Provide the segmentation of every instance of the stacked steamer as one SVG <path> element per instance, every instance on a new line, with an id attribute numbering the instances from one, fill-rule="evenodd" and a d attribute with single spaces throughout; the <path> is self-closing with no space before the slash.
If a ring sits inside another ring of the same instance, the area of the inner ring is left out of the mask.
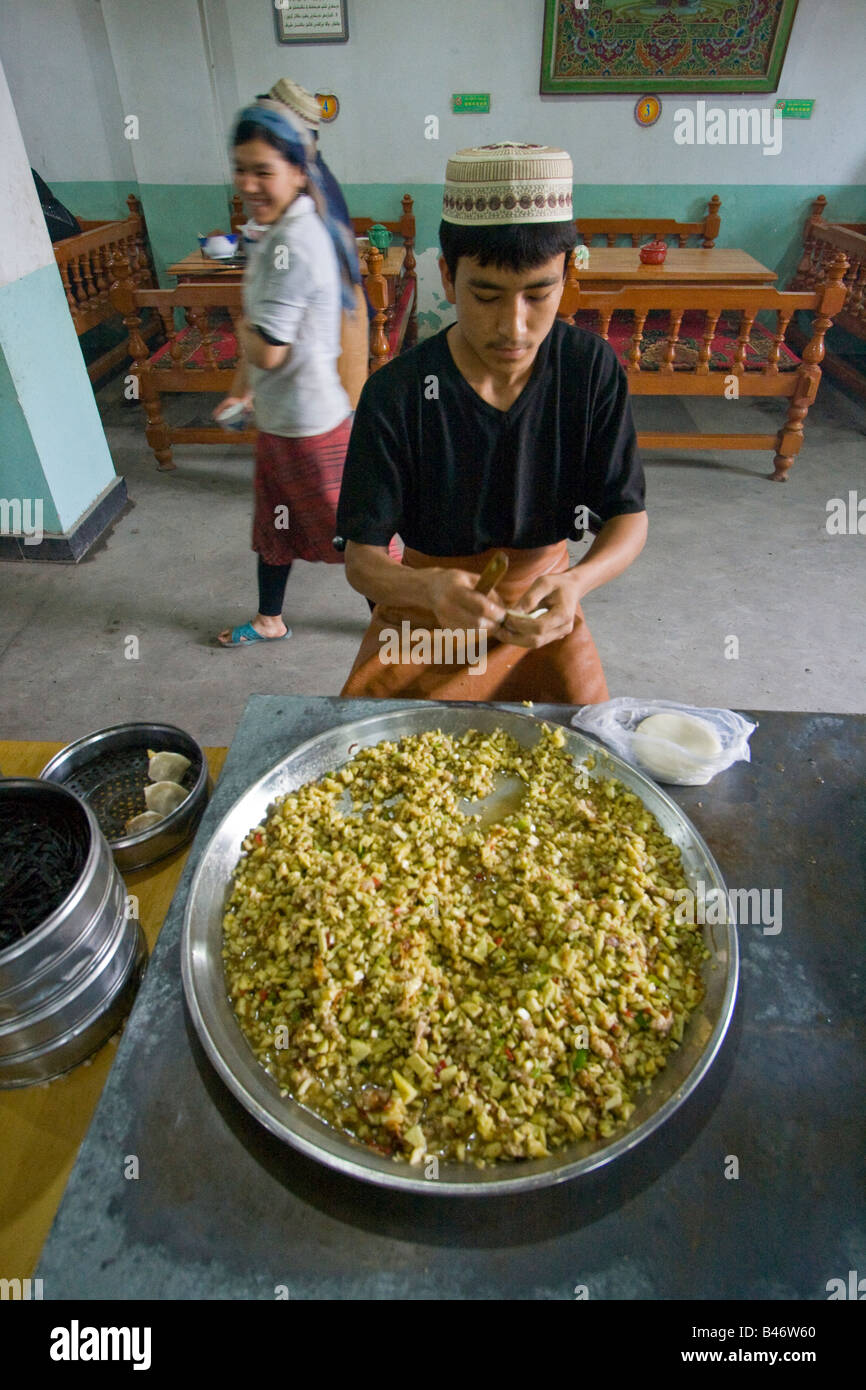
<path id="1" fill-rule="evenodd" d="M 130 1008 L 148 955 L 140 923 L 127 916 L 125 887 L 92 811 L 81 799 L 63 787 L 35 779 L 7 779 L 0 784 L 0 1087 L 17 1087 L 51 1079 L 83 1061 L 114 1033 Z"/>

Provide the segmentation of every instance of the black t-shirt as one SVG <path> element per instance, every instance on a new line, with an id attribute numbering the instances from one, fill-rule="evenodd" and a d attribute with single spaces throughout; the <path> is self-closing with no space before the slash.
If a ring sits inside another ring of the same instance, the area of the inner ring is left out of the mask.
<path id="1" fill-rule="evenodd" d="M 367 380 L 357 406 L 345 465 L 337 517 L 339 535 L 358 543 L 385 547 L 397 532 L 407 546 L 433 556 L 472 555 L 499 546 L 527 549 L 556 543 L 575 534 L 575 508 L 583 505 L 606 521 L 616 515 L 644 511 L 644 477 L 637 450 L 625 374 L 609 344 L 597 336 L 557 320 L 539 349 L 530 379 L 510 410 L 503 412 L 482 399 L 459 372 L 446 341 L 446 329 L 386 365 Z"/>

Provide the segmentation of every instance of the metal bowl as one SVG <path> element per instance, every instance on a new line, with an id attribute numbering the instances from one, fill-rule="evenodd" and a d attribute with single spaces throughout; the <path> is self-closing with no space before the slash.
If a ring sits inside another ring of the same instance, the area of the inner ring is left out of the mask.
<path id="1" fill-rule="evenodd" d="M 37 817 L 42 808 L 60 813 L 87 848 L 84 861 L 73 887 L 36 927 L 0 951 L 0 1088 L 24 1086 L 56 1077 L 84 1060 L 112 1035 L 131 1006 L 147 957 L 146 943 L 138 921 L 127 916 L 125 887 L 92 810 L 70 790 L 35 779 L 0 780 L 0 804 Z"/>
<path id="2" fill-rule="evenodd" d="M 99 730 L 73 743 L 52 758 L 39 775 L 44 779 L 68 787 L 90 805 L 112 850 L 116 864 L 123 872 L 138 869 L 164 858 L 191 840 L 207 804 L 211 787 L 208 766 L 202 749 L 190 735 L 175 726 L 146 723 L 132 723 Z M 182 782 L 189 794 L 184 802 L 155 826 L 130 837 L 125 831 L 126 820 L 145 810 L 144 791 L 149 781 L 147 773 L 147 750 L 180 752 L 192 762 Z"/>
<path id="3" fill-rule="evenodd" d="M 507 1163 L 480 1170 L 469 1163 L 440 1163 L 436 1180 L 425 1177 L 419 1169 L 378 1154 L 330 1126 L 292 1097 L 281 1097 L 278 1084 L 260 1064 L 240 1029 L 228 999 L 221 956 L 224 910 L 244 837 L 264 819 L 273 801 L 345 764 L 356 748 L 436 728 L 447 734 L 504 729 L 526 747 L 535 744 L 541 727 L 533 717 L 480 705 L 472 709 L 422 705 L 342 725 L 299 746 L 245 793 L 223 819 L 204 852 L 192 882 L 185 917 L 181 954 L 184 990 L 193 1022 L 211 1062 L 234 1095 L 268 1130 L 303 1153 L 343 1173 L 386 1187 L 426 1194 L 479 1195 L 520 1192 L 562 1182 L 606 1164 L 637 1145 L 673 1114 L 703 1078 L 720 1048 L 734 1008 L 738 974 L 738 949 L 735 922 L 705 927 L 705 939 L 711 954 L 704 967 L 705 998 L 688 1021 L 681 1047 L 671 1055 L 666 1067 L 642 1093 L 629 1122 L 610 1139 L 576 1143 L 545 1159 Z M 564 727 L 566 747 L 578 763 L 591 753 L 597 761 L 592 776 L 614 776 L 637 794 L 681 852 L 685 878 L 695 892 L 699 882 L 727 894 L 721 874 L 705 842 L 671 798 L 645 776 L 578 731 Z"/>

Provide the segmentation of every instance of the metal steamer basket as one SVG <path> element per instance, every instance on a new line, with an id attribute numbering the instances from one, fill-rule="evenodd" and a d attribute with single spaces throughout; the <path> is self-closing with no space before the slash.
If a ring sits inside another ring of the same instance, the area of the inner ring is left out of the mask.
<path id="1" fill-rule="evenodd" d="M 68 787 L 90 805 L 108 842 L 120 871 L 127 872 L 150 865 L 173 853 L 192 839 L 209 797 L 209 769 L 202 749 L 188 733 L 173 726 L 151 723 L 132 723 L 99 730 L 71 744 L 53 757 L 40 774 L 43 779 Z M 148 784 L 148 751 L 175 751 L 191 760 L 182 784 L 188 793 L 186 800 L 154 827 L 131 836 L 126 831 L 126 821 L 145 810 L 144 790 Z"/>
<path id="2" fill-rule="evenodd" d="M 20 1087 L 52 1079 L 86 1059 L 117 1030 L 132 1005 L 147 958 L 147 945 L 139 923 L 127 915 L 125 887 L 92 810 L 70 791 L 37 779 L 0 780 L 0 806 L 17 814 L 52 814 L 62 817 L 72 833 L 86 845 L 85 859 L 74 885 L 61 903 L 27 934 L 0 951 L 0 1088 Z"/>
<path id="3" fill-rule="evenodd" d="M 344 765 L 358 748 L 433 729 L 457 736 L 472 728 L 491 733 L 502 728 L 527 748 L 536 742 L 541 727 L 534 717 L 481 705 L 471 709 L 423 705 L 343 725 L 302 744 L 251 787 L 225 816 L 203 854 L 191 886 L 185 917 L 182 947 L 183 985 L 193 1022 L 211 1062 L 236 1098 L 273 1134 L 310 1157 L 345 1174 L 389 1188 L 435 1195 L 487 1195 L 522 1192 L 569 1180 L 609 1162 L 633 1148 L 673 1114 L 704 1077 L 720 1049 L 733 1012 L 738 978 L 738 949 L 735 922 L 703 928 L 710 955 L 704 966 L 705 997 L 688 1021 L 680 1048 L 672 1053 L 664 1070 L 637 1097 L 636 1109 L 625 1126 L 609 1139 L 575 1143 L 544 1159 L 502 1163 L 480 1170 L 470 1163 L 440 1163 L 438 1180 L 429 1180 L 419 1168 L 379 1154 L 332 1127 L 289 1096 L 281 1097 L 279 1086 L 258 1061 L 238 1025 L 227 996 L 221 952 L 224 910 L 244 837 L 265 818 L 273 801 Z M 697 893 L 699 883 L 728 897 L 721 874 L 704 840 L 673 801 L 648 778 L 579 732 L 565 727 L 566 748 L 578 764 L 591 754 L 597 761 L 589 776 L 614 776 L 637 794 L 680 851 L 686 883 Z"/>

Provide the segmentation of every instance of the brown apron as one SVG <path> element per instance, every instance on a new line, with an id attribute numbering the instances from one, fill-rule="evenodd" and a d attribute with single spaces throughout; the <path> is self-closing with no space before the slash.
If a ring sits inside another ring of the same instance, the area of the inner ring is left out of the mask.
<path id="1" fill-rule="evenodd" d="M 487 639 L 485 670 L 477 646 L 468 645 L 464 661 L 417 664 L 410 660 L 382 661 L 383 645 L 379 636 L 388 630 L 404 637 L 398 648 L 401 658 L 409 655 L 409 631 L 414 641 L 423 629 L 432 634 L 439 626 L 432 611 L 408 608 L 399 610 L 378 604 L 341 695 L 345 696 L 402 697 L 441 700 L 527 700 L 578 705 L 605 702 L 609 697 L 600 658 L 579 606 L 571 634 L 535 650 Z M 565 542 L 529 550 L 505 548 L 510 568 L 494 592 L 505 607 L 514 607 L 533 582 L 544 575 L 561 573 L 571 567 Z M 408 548 L 404 551 L 402 563 L 416 569 L 429 567 L 458 568 L 480 574 L 495 551 L 460 557 L 432 557 Z M 440 656 L 447 654 L 440 641 Z"/>

